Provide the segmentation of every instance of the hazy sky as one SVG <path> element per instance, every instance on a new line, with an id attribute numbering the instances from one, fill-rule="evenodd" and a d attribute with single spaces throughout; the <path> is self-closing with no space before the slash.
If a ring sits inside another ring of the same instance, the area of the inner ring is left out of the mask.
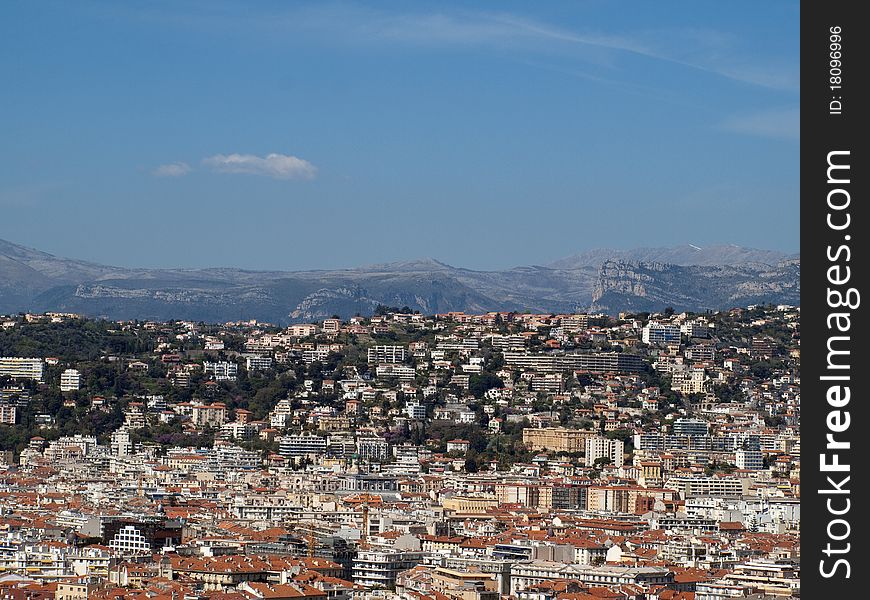
<path id="1" fill-rule="evenodd" d="M 233 266 L 270 269 L 332 268 L 430 256 L 459 267 L 494 268 L 546 262 L 590 248 L 729 243 L 794 252 L 799 245 L 799 3 L 778 1 L 354 2 L 202 2 L 20 1 L 0 4 L 0 238 L 61 255 L 125 266 Z"/>

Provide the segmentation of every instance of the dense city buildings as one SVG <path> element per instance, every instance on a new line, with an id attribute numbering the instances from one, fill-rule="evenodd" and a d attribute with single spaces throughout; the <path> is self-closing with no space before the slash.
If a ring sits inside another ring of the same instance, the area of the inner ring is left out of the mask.
<path id="1" fill-rule="evenodd" d="M 32 314 L 5 317 L 0 340 L 0 593 L 5 598 L 44 598 L 248 600 L 256 598 L 330 600 L 680 600 L 799 597 L 800 585 L 800 309 L 788 306 L 757 306 L 717 312 L 603 315 L 507 313 L 423 315 L 382 306 L 373 316 L 278 327 L 263 323 L 114 322 Z"/>

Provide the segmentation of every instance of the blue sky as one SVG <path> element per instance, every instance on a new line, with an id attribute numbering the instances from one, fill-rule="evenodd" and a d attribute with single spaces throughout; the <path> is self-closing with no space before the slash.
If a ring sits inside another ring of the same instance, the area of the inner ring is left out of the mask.
<path id="1" fill-rule="evenodd" d="M 260 269 L 334 268 L 430 256 L 454 265 L 485 269 L 544 263 L 590 248 L 729 243 L 794 252 L 799 246 L 799 4 L 779 1 L 547 2 L 120 2 L 4 1 L 0 18 L 0 237 L 60 255 L 125 266 L 232 266 Z"/>

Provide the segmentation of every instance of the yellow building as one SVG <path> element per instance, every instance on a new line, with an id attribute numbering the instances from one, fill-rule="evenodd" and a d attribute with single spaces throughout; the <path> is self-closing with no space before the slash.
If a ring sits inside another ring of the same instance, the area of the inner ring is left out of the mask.
<path id="1" fill-rule="evenodd" d="M 57 585 L 57 589 L 55 595 L 55 600 L 87 600 L 88 596 L 88 583 L 72 582 L 59 582 Z"/>
<path id="2" fill-rule="evenodd" d="M 492 497 L 453 496 L 442 501 L 442 505 L 444 509 L 453 511 L 459 513 L 484 513 L 493 508 L 497 507 L 499 503 L 497 499 Z"/>
<path id="3" fill-rule="evenodd" d="M 585 440 L 596 435 L 595 431 L 569 429 L 565 428 L 547 427 L 549 428 L 523 428 L 523 442 L 530 451 L 568 452 L 583 452 L 585 448 Z"/>

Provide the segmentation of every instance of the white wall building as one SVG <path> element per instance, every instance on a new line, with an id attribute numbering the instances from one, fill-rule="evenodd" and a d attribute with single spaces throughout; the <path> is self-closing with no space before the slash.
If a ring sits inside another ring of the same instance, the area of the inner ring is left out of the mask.
<path id="1" fill-rule="evenodd" d="M 62 372 L 60 379 L 60 390 L 63 392 L 80 390 L 81 381 L 81 375 L 78 370 L 70 368 Z"/>
<path id="2" fill-rule="evenodd" d="M 655 322 L 651 322 L 642 329 L 642 341 L 647 344 L 658 344 L 679 343 L 681 340 L 681 332 L 679 326 Z"/>
<path id="3" fill-rule="evenodd" d="M 372 364 L 389 363 L 403 363 L 407 356 L 407 350 L 404 346 L 394 345 L 380 345 L 369 348 L 367 356 L 368 362 Z"/>
<path id="4" fill-rule="evenodd" d="M 238 370 L 238 365 L 232 362 L 227 361 L 209 362 L 208 361 L 203 364 L 204 372 L 213 375 L 216 381 L 233 381 L 236 379 Z"/>
<path id="5" fill-rule="evenodd" d="M 610 458 L 610 464 L 618 468 L 623 466 L 624 462 L 624 443 L 620 440 L 597 436 L 585 439 L 585 462 L 586 466 L 594 466 L 596 460 L 603 458 Z"/>
<path id="6" fill-rule="evenodd" d="M 763 470 L 763 456 L 761 451 L 738 449 L 735 453 L 735 463 L 738 469 L 753 470 Z"/>
<path id="7" fill-rule="evenodd" d="M 44 361 L 40 358 L 0 357 L 0 376 L 7 376 L 13 379 L 29 379 L 37 381 L 42 381 L 43 377 Z"/>
<path id="8" fill-rule="evenodd" d="M 133 444 L 130 437 L 129 430 L 125 427 L 121 427 L 112 433 L 110 445 L 112 455 L 122 457 L 133 455 Z"/>
<path id="9" fill-rule="evenodd" d="M 279 453 L 283 456 L 296 456 L 317 455 L 325 453 L 327 446 L 327 439 L 316 435 L 289 435 L 281 438 L 279 442 Z"/>

